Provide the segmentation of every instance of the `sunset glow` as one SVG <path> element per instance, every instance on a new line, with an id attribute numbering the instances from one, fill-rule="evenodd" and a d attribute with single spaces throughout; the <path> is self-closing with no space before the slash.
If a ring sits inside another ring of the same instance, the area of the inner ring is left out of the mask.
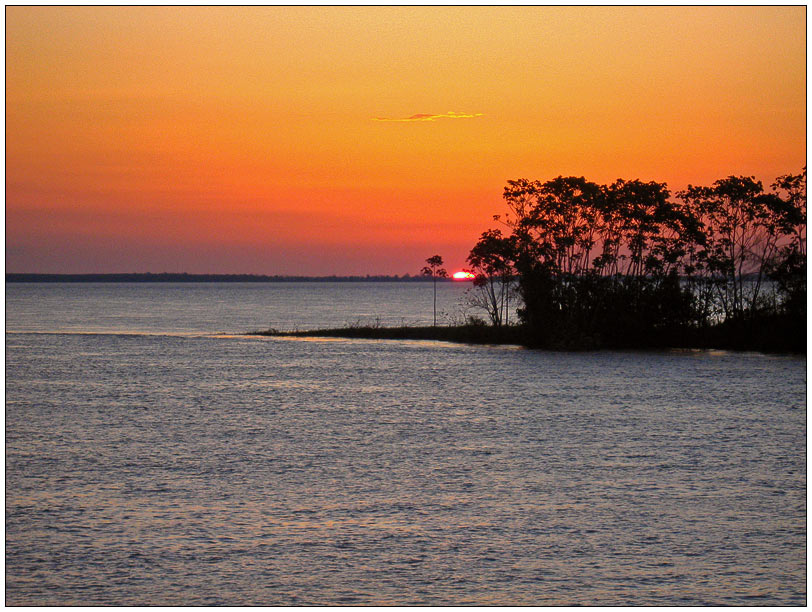
<path id="1" fill-rule="evenodd" d="M 464 271 L 460 271 L 453 274 L 452 279 L 460 281 L 471 280 L 475 278 L 475 275 L 470 272 Z"/>
<path id="2" fill-rule="evenodd" d="M 7 6 L 6 11 L 6 267 L 9 272 L 147 272 L 295 274 L 417 274 L 425 257 L 439 252 L 450 267 L 462 266 L 477 237 L 503 209 L 502 191 L 507 179 L 545 179 L 571 174 L 602 183 L 621 178 L 664 181 L 674 190 L 735 174 L 754 175 L 767 183 L 780 174 L 799 171 L 806 159 L 805 7 L 362 7 Z"/>

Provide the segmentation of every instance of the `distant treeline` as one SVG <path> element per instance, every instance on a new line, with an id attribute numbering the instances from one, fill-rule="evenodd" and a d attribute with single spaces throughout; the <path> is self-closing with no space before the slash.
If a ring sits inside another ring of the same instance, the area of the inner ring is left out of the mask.
<path id="1" fill-rule="evenodd" d="M 806 351 L 806 171 L 805 167 L 800 174 L 780 176 L 767 190 L 754 177 L 730 176 L 707 186 L 691 186 L 672 197 L 665 183 L 618 180 L 608 185 L 593 183 L 582 177 L 558 177 L 543 183 L 524 179 L 509 181 L 504 193 L 508 213 L 494 218 L 507 232 L 495 228 L 484 233 L 467 258 L 475 275 L 475 305 L 485 310 L 495 328 L 508 324 L 509 304 L 522 303 L 518 311 L 527 345 L 551 348 L 694 347 Z"/>
<path id="2" fill-rule="evenodd" d="M 177 273 L 126 273 L 104 274 L 50 274 L 28 273 L 6 273 L 6 282 L 11 283 L 120 283 L 126 282 L 141 283 L 169 282 L 174 283 L 188 282 L 192 283 L 211 282 L 371 282 L 429 282 L 433 280 L 424 276 L 406 274 L 402 276 L 394 275 L 339 276 L 296 276 L 237 274 L 199 274 Z"/>

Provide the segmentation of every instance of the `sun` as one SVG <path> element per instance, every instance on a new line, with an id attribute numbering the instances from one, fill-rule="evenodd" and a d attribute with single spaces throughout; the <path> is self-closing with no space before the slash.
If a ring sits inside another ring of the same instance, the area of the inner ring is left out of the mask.
<path id="1" fill-rule="evenodd" d="M 466 271 L 458 271 L 452 275 L 452 279 L 459 281 L 471 280 L 475 278 L 475 275 L 470 272 Z"/>

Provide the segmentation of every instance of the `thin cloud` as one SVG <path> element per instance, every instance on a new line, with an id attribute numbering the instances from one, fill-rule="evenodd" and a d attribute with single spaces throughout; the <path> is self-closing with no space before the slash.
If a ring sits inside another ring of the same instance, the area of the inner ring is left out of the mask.
<path id="1" fill-rule="evenodd" d="M 424 113 L 416 114 L 406 118 L 391 118 L 377 117 L 373 119 L 376 121 L 401 122 L 417 122 L 434 121 L 438 119 L 458 119 L 473 118 L 483 116 L 483 113 L 458 113 L 453 111 L 449 111 L 444 114 L 428 114 Z"/>

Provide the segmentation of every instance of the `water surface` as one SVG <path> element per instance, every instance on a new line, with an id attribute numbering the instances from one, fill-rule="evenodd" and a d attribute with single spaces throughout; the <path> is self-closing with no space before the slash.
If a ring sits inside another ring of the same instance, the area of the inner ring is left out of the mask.
<path id="1" fill-rule="evenodd" d="M 240 337 L 240 331 L 270 326 L 301 328 L 350 322 L 361 316 L 406 317 L 423 322 L 431 316 L 430 285 L 320 286 L 7 285 L 6 386 L 6 603 L 12 605 L 225 605 L 372 604 L 625 605 L 801 605 L 806 603 L 806 360 L 798 357 L 724 352 L 618 352 L 564 353 L 428 342 Z M 458 295 L 442 294 L 452 306 Z"/>

